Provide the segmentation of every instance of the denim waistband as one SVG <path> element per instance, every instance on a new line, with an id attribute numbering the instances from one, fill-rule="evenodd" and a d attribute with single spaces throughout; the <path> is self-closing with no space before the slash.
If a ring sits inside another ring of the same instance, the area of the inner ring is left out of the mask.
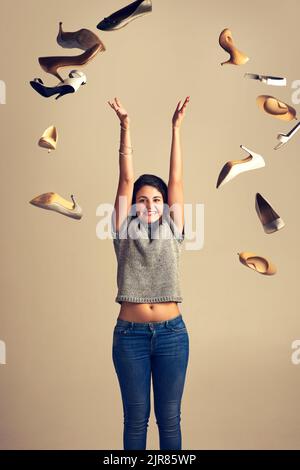
<path id="1" fill-rule="evenodd" d="M 132 328 L 144 329 L 148 329 L 150 324 L 151 325 L 157 328 L 159 328 L 165 327 L 165 325 L 168 325 L 175 326 L 183 320 L 182 314 L 179 314 L 179 315 L 171 319 L 163 321 L 143 322 L 133 322 L 125 320 L 119 319 L 117 319 L 116 324 L 116 325 L 121 326 L 129 326 Z"/>

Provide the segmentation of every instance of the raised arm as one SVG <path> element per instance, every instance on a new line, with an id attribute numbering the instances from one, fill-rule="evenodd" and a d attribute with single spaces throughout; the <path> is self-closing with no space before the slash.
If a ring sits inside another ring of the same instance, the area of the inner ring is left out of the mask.
<path id="1" fill-rule="evenodd" d="M 179 231 L 182 233 L 184 222 L 184 207 L 183 184 L 183 165 L 181 152 L 180 135 L 180 127 L 185 114 L 186 107 L 190 97 L 187 97 L 182 107 L 181 105 L 181 101 L 179 101 L 172 119 L 172 137 L 170 161 L 168 189 L 168 204 L 170 208 L 170 215 Z M 174 205 L 173 210 L 171 207 Z"/>
<path id="2" fill-rule="evenodd" d="M 119 160 L 119 181 L 114 206 L 116 218 L 115 223 L 115 231 L 118 232 L 121 225 L 128 215 L 132 201 L 133 187 L 134 183 L 133 164 L 130 130 L 130 120 L 128 114 L 118 98 L 115 98 L 112 102 L 108 101 L 109 105 L 114 109 L 120 121 L 120 137 Z M 125 203 L 121 202 L 119 206 L 120 195 L 124 197 Z"/>

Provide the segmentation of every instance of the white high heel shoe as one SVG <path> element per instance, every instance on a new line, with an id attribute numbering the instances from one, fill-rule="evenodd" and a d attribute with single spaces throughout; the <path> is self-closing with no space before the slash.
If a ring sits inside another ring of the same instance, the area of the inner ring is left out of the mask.
<path id="1" fill-rule="evenodd" d="M 68 78 L 58 84 L 57 86 L 65 85 L 69 86 L 68 85 L 72 87 L 75 93 L 78 89 L 79 89 L 81 85 L 85 85 L 87 82 L 87 78 L 85 74 L 82 71 L 78 70 L 72 70 L 69 74 Z"/>
<path id="2" fill-rule="evenodd" d="M 52 152 L 50 151 L 56 149 L 57 142 L 58 138 L 58 134 L 57 130 L 55 126 L 51 126 L 46 129 L 41 137 L 38 142 L 38 144 L 40 147 L 48 149 L 48 153 Z"/>
<path id="3" fill-rule="evenodd" d="M 259 154 L 256 153 L 242 145 L 239 146 L 243 149 L 250 154 L 245 159 L 228 161 L 223 167 L 219 175 L 216 187 L 217 188 L 225 184 L 241 173 L 243 172 L 261 168 L 265 166 L 265 162 L 263 157 Z"/>
<path id="4" fill-rule="evenodd" d="M 300 128 L 300 122 L 299 121 L 287 134 L 279 133 L 277 136 L 277 140 L 278 138 L 279 142 L 274 148 L 274 150 L 276 150 L 280 148 L 286 144 L 296 133 Z"/>
<path id="5" fill-rule="evenodd" d="M 281 86 L 286 86 L 286 78 L 281 77 L 277 77 L 265 75 L 248 73 L 245 73 L 244 76 L 245 78 L 258 80 L 268 85 Z"/>
<path id="6" fill-rule="evenodd" d="M 56 100 L 64 95 L 76 92 L 80 86 L 86 84 L 87 80 L 85 75 L 82 71 L 78 70 L 72 70 L 69 74 L 69 78 L 60 82 L 57 86 L 52 87 L 48 87 L 44 85 L 43 81 L 39 78 L 35 78 L 34 80 L 30 81 L 32 88 L 36 91 L 42 96 L 48 98 L 56 94 Z"/>

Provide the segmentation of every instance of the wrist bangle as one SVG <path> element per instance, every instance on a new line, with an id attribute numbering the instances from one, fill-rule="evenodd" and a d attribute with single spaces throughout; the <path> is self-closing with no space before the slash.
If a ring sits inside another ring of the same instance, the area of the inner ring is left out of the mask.
<path id="1" fill-rule="evenodd" d="M 124 152 L 122 152 L 119 148 L 119 153 L 122 155 L 130 155 L 134 152 L 133 151 L 127 152 L 128 153 Z"/>
<path id="2" fill-rule="evenodd" d="M 129 130 L 129 127 L 124 127 L 120 124 L 121 129 L 125 130 Z"/>
<path id="3" fill-rule="evenodd" d="M 130 146 L 128 146 L 122 143 L 120 143 L 120 146 L 132 149 L 132 147 Z"/>

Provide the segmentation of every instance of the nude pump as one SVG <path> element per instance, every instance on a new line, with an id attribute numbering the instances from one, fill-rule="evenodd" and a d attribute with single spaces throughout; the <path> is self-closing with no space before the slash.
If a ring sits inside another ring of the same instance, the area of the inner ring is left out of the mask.
<path id="1" fill-rule="evenodd" d="M 222 48 L 227 52 L 230 54 L 230 58 L 226 61 L 222 62 L 221 65 L 229 64 L 238 65 L 242 65 L 248 62 L 249 61 L 249 57 L 235 47 L 233 43 L 232 33 L 230 29 L 226 28 L 220 33 L 219 39 L 219 43 Z"/>
<path id="2" fill-rule="evenodd" d="M 40 195 L 34 198 L 30 202 L 29 200 L 30 204 L 34 205 L 40 208 L 51 210 L 75 219 L 81 219 L 83 214 L 81 208 L 76 201 L 73 195 L 71 195 L 72 203 L 68 201 L 56 193 L 52 192 L 48 192 Z"/>
<path id="3" fill-rule="evenodd" d="M 48 153 L 52 152 L 50 151 L 56 149 L 57 142 L 58 138 L 58 135 L 56 127 L 52 125 L 46 129 L 41 137 L 38 142 L 38 144 L 40 147 L 48 149 Z"/>
<path id="4" fill-rule="evenodd" d="M 265 113 L 269 115 L 282 120 L 289 121 L 296 119 L 296 110 L 291 106 L 285 103 L 280 101 L 276 98 L 272 96 L 268 95 L 259 95 L 256 100 L 258 107 Z"/>
<path id="5" fill-rule="evenodd" d="M 243 264 L 247 267 L 261 274 L 266 275 L 274 275 L 277 271 L 277 269 L 275 265 L 264 257 L 251 252 L 248 252 L 244 251 L 246 252 L 237 253 L 239 257 L 240 262 Z"/>
<path id="6" fill-rule="evenodd" d="M 44 71 L 53 75 L 63 82 L 63 78 L 61 76 L 58 72 L 58 69 L 67 67 L 69 68 L 74 66 L 81 67 L 85 65 L 91 61 L 95 56 L 99 52 L 103 50 L 101 44 L 96 44 L 81 54 L 74 56 L 57 56 L 41 57 L 38 59 L 39 63 Z"/>
<path id="7" fill-rule="evenodd" d="M 76 48 L 81 49 L 85 51 L 97 44 L 101 45 L 103 52 L 105 49 L 105 47 L 98 36 L 90 30 L 83 28 L 79 30 L 72 32 L 67 32 L 63 31 L 62 22 L 59 22 L 59 31 L 57 37 L 57 42 L 61 47 L 66 48 Z"/>

